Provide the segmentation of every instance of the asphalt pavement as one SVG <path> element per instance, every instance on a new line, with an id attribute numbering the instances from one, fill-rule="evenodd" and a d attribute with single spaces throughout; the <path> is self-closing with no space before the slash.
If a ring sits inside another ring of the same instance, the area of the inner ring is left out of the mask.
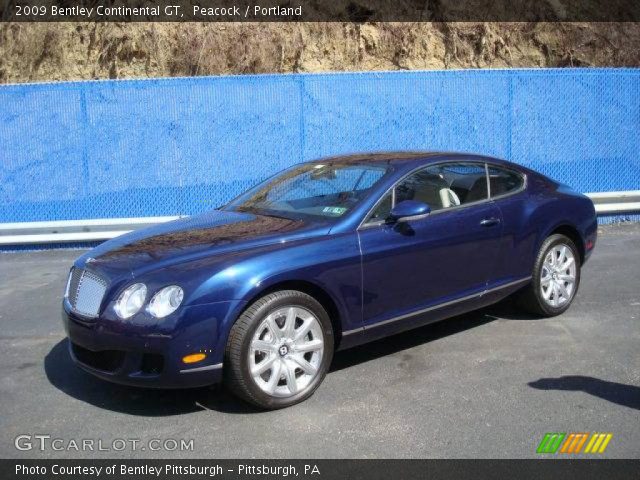
<path id="1" fill-rule="evenodd" d="M 582 284 L 572 307 L 563 316 L 541 320 L 523 313 L 508 302 L 336 354 L 330 373 L 312 399 L 294 407 L 274 412 L 258 412 L 222 390 L 145 390 L 108 384 L 74 367 L 68 357 L 60 316 L 60 302 L 68 269 L 81 250 L 62 250 L 0 254 L 0 458 L 8 458 L 381 458 L 519 458 L 539 456 L 534 452 L 546 432 L 606 432 L 614 434 L 604 454 L 598 456 L 608 458 L 640 458 L 640 224 L 603 227 L 593 256 L 583 269 Z M 93 441 L 94 450 L 87 450 L 87 440 Z M 171 451 L 154 451 L 163 445 Z"/>

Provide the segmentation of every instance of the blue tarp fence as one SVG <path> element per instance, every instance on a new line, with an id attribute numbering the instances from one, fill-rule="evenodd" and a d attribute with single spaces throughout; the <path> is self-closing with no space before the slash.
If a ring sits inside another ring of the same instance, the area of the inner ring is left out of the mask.
<path id="1" fill-rule="evenodd" d="M 640 69 L 528 69 L 267 75 L 49 83 L 0 86 L 0 223 L 8 222 L 192 214 L 222 205 L 246 188 L 295 163 L 328 155 L 377 150 L 440 150 L 476 152 L 496 156 L 529 166 L 584 192 L 640 189 Z"/>

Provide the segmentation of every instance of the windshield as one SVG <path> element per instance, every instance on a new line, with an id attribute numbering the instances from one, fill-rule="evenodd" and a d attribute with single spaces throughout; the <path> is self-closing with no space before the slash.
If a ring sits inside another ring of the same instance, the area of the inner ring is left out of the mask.
<path id="1" fill-rule="evenodd" d="M 335 218 L 343 216 L 367 196 L 370 189 L 381 180 L 388 170 L 388 165 L 379 166 L 362 164 L 358 165 L 351 164 L 347 165 L 314 163 L 299 165 L 278 175 L 237 198 L 228 205 L 226 209 L 292 217 L 313 216 L 327 218 Z"/>

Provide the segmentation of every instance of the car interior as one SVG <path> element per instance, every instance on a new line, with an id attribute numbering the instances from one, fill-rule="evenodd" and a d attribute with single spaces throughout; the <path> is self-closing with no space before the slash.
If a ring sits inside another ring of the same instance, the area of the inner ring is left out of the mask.
<path id="1" fill-rule="evenodd" d="M 469 203 L 487 198 L 487 187 L 485 171 L 483 166 L 477 165 L 454 164 L 429 167 L 410 176 L 396 187 L 396 202 L 407 200 L 415 200 L 428 204 L 433 211 Z"/>
<path id="2" fill-rule="evenodd" d="M 475 202 L 488 198 L 487 179 L 484 164 L 462 163 L 429 166 L 411 175 L 395 187 L 395 204 L 407 200 L 413 200 L 425 203 L 434 211 Z M 517 173 L 494 167 L 489 167 L 489 180 L 492 198 L 518 189 L 523 183 L 523 178 Z M 389 194 L 379 205 L 373 213 L 368 221 L 379 221 L 387 218 L 392 207 L 391 197 Z"/>

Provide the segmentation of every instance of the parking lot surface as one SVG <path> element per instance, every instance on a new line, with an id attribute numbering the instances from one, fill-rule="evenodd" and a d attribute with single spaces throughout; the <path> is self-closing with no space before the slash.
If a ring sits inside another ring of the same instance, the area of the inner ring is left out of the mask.
<path id="1" fill-rule="evenodd" d="M 584 266 L 581 287 L 573 306 L 563 316 L 542 320 L 523 313 L 508 302 L 336 354 L 324 383 L 310 400 L 294 407 L 274 412 L 258 412 L 222 390 L 144 390 L 105 383 L 74 367 L 68 357 L 60 316 L 60 301 L 70 263 L 83 251 L 67 250 L 0 254 L 0 457 L 7 458 L 214 458 L 355 458 L 536 457 L 535 450 L 546 432 L 609 432 L 614 435 L 602 458 L 640 458 L 640 225 L 604 227 L 591 260 Z M 60 439 L 53 451 L 49 442 L 43 452 L 35 441 L 31 450 L 18 450 L 14 444 L 17 436 L 40 434 Z M 151 451 L 167 440 L 193 440 L 193 450 Z M 87 439 L 101 442 L 103 451 L 77 451 L 73 445 Z M 121 446 L 120 438 L 128 443 L 122 451 L 113 451 Z"/>

